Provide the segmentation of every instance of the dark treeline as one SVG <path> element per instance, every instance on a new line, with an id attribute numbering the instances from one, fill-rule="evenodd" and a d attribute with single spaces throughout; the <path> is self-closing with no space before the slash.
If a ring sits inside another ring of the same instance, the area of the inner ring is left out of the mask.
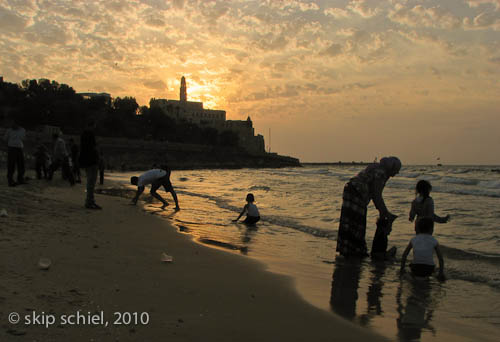
<path id="1" fill-rule="evenodd" d="M 77 94 L 72 87 L 55 81 L 43 80 L 24 80 L 21 85 L 5 82 L 0 82 L 0 124 L 4 126 L 8 123 L 9 119 L 15 119 L 19 124 L 27 129 L 35 130 L 43 125 L 58 126 L 64 134 L 80 134 L 87 120 L 94 120 L 97 124 L 96 134 L 100 136 L 117 137 L 209 145 L 238 146 L 238 135 L 231 131 L 218 132 L 214 127 L 201 127 L 183 120 L 176 121 L 164 114 L 161 109 L 144 106 L 139 106 L 134 97 L 118 97 L 111 100 L 105 96 L 85 98 Z"/>

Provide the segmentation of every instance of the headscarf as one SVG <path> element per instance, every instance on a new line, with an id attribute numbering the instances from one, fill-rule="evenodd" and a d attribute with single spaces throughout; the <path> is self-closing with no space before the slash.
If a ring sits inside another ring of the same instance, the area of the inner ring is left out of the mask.
<path id="1" fill-rule="evenodd" d="M 380 161 L 380 166 L 390 175 L 394 175 L 400 171 L 402 165 L 400 160 L 396 157 L 392 156 L 388 157 L 383 157 Z"/>

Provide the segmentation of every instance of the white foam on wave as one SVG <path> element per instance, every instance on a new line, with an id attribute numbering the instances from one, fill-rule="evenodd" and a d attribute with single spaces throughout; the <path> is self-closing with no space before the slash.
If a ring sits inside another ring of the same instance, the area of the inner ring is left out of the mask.
<path id="1" fill-rule="evenodd" d="M 401 171 L 397 176 L 397 177 L 408 178 L 416 178 L 422 174 L 419 172 L 405 172 L 401 173 Z"/>
<path id="2" fill-rule="evenodd" d="M 500 180 L 486 180 L 484 181 L 480 181 L 478 185 L 485 188 L 492 189 L 500 189 Z"/>
<path id="3" fill-rule="evenodd" d="M 443 176 L 432 174 L 422 174 L 416 178 L 420 180 L 422 179 L 424 180 L 431 181 L 440 180 L 442 177 Z"/>
<path id="4" fill-rule="evenodd" d="M 455 184 L 468 185 L 477 185 L 479 182 L 479 180 L 470 178 L 466 178 L 452 177 L 446 176 L 441 179 L 442 182 L 447 183 Z"/>
<path id="5" fill-rule="evenodd" d="M 489 197 L 500 198 L 500 191 L 496 190 L 480 189 L 459 189 L 453 188 L 455 189 L 440 189 L 437 191 L 448 193 L 462 195 L 484 196 Z"/>

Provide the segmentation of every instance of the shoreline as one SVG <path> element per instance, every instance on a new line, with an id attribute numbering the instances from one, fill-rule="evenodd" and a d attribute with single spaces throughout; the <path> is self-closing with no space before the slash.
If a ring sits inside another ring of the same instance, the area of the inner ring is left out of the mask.
<path id="1" fill-rule="evenodd" d="M 165 220 L 128 205 L 128 199 L 96 194 L 97 203 L 103 206 L 102 212 L 83 209 L 84 188 L 81 184 L 71 188 L 59 179 L 49 185 L 43 181 L 32 180 L 30 184 L 13 188 L 1 184 L 0 209 L 6 208 L 9 216 L 1 218 L 0 258 L 5 261 L 1 270 L 5 278 L 0 290 L 2 325 L 2 339 L 56 341 L 66 341 L 69 337 L 93 341 L 126 340 L 160 341 L 165 339 L 182 341 L 199 340 L 263 341 L 290 340 L 385 340 L 374 333 L 313 306 L 300 297 L 290 278 L 269 272 L 260 262 L 197 243 L 189 235 L 180 233 Z M 10 325 L 5 317 L 11 312 L 28 313 L 41 311 L 58 316 L 79 311 L 103 314 L 112 321 L 113 312 L 147 312 L 150 318 L 149 325 L 71 326 L 54 324 L 48 328 L 42 326 Z M 49 257 L 53 263 L 48 271 L 38 270 L 37 263 L 40 257 Z M 159 261 L 163 252 L 173 256 L 173 263 L 167 264 Z"/>

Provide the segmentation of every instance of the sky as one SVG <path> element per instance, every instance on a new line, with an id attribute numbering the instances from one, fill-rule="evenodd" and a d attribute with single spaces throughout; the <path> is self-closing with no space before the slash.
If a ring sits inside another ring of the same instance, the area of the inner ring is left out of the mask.
<path id="1" fill-rule="evenodd" d="M 133 96 L 142 105 L 148 105 L 151 98 L 179 99 L 180 77 L 186 76 L 189 101 L 203 101 L 205 108 L 226 110 L 227 119 L 243 120 L 250 116 L 257 134 L 264 135 L 267 149 L 280 154 L 294 156 L 305 162 L 368 161 L 394 154 L 405 164 L 500 164 L 500 0 L 265 0 L 255 1 L 233 0 L 123 0 L 89 1 L 0 0 L 0 75 L 8 82 L 19 83 L 24 79 L 46 78 L 70 85 L 78 92 L 108 92 L 114 97 Z"/>

